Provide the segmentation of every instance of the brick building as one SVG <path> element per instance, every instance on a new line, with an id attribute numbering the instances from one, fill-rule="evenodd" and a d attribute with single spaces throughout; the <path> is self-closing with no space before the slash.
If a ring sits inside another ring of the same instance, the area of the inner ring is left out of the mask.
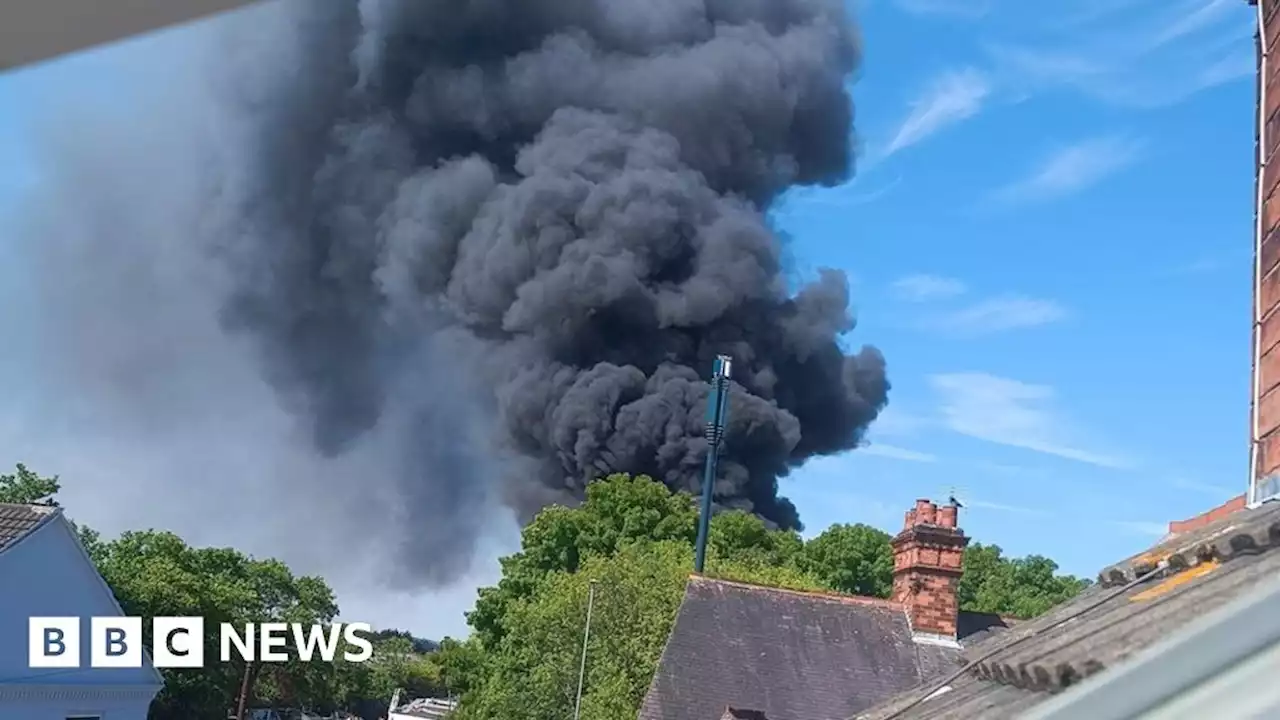
<path id="1" fill-rule="evenodd" d="M 1280 389 L 1280 238 L 1280 193 L 1276 190 L 1280 181 L 1280 160 L 1274 156 L 1280 143 L 1280 74 L 1272 60 L 1280 30 L 1276 16 L 1280 3 L 1273 0 L 1251 0 L 1250 4 L 1258 8 L 1259 30 L 1256 37 L 1258 65 L 1256 139 L 1257 162 L 1256 187 L 1257 196 L 1255 242 L 1252 395 L 1251 482 L 1246 501 L 1253 502 L 1280 492 Z"/>

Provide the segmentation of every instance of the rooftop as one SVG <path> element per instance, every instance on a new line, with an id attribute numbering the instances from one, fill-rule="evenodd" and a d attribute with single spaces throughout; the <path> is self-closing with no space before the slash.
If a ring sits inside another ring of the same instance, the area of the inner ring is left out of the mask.
<path id="1" fill-rule="evenodd" d="M 0 503 L 0 551 L 3 551 L 33 531 L 44 522 L 58 513 L 61 509 L 55 506 Z"/>
<path id="2" fill-rule="evenodd" d="M 1047 614 L 965 647 L 958 658 L 968 669 L 939 689 L 927 684 L 857 717 L 866 720 L 964 720 L 981 717 L 985 720 L 1013 718 L 1064 689 L 1123 661 L 1176 632 L 1189 622 L 1250 591 L 1280 571 L 1280 501 L 1202 520 L 1194 529 L 1165 538 L 1149 550 L 1103 569 L 1095 586 Z"/>
<path id="3" fill-rule="evenodd" d="M 830 720 L 857 712 L 953 668 L 960 648 L 914 641 L 903 605 L 882 599 L 775 589 L 696 576 L 690 579 L 672 631 L 640 714 L 640 720 L 702 720 L 725 717 L 726 705 L 751 709 L 756 715 L 727 716 L 781 718 L 788 720 Z M 967 632 L 985 632 L 1001 622 L 992 616 L 972 615 L 961 621 Z"/>

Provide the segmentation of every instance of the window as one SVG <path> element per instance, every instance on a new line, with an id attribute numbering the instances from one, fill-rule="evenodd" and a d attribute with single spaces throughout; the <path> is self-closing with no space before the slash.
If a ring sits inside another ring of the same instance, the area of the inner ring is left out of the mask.
<path id="1" fill-rule="evenodd" d="M 1280 499 L 1280 476 L 1274 474 L 1256 482 L 1254 493 L 1253 502 L 1259 504 L 1274 499 Z"/>

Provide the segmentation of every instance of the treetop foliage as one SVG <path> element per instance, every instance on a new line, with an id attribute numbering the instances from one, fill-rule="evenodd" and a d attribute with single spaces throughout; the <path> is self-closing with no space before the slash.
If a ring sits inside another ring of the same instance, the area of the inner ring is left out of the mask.
<path id="1" fill-rule="evenodd" d="M 464 693 L 460 720 L 539 720 L 572 715 L 590 588 L 595 587 L 583 702 L 584 717 L 618 720 L 635 718 L 680 603 L 692 565 L 697 516 L 696 500 L 643 476 L 613 475 L 589 485 L 584 503 L 575 508 L 555 507 L 542 511 L 524 531 L 520 551 L 502 560 L 503 575 L 497 586 L 481 589 L 474 611 L 467 616 L 475 634 L 454 653 L 469 665 L 454 669 Z M 839 524 L 806 541 L 795 532 L 770 529 L 757 517 L 737 510 L 714 515 L 708 541 L 707 576 L 775 587 L 888 597 L 892 589 L 893 558 L 890 534 L 862 524 Z M 1040 613 L 1079 592 L 1088 582 L 1056 574 L 1057 566 L 1044 558 L 1005 559 L 998 547 L 975 544 L 969 547 L 960 598 L 962 609 L 1025 617 Z"/>
<path id="2" fill-rule="evenodd" d="M 256 706 L 304 707 L 321 714 L 347 708 L 370 718 L 382 716 L 396 687 L 415 695 L 461 696 L 457 720 L 542 720 L 573 715 L 589 597 L 592 611 L 582 703 L 583 717 L 595 720 L 633 720 L 654 672 L 692 569 L 698 510 L 694 498 L 643 476 L 613 475 L 591 484 L 579 507 L 548 507 L 523 529 L 520 551 L 501 559 L 502 577 L 495 586 L 482 588 L 467 619 L 473 631 L 467 640 L 443 639 L 437 644 L 397 629 L 376 632 L 373 661 L 363 664 L 295 661 L 279 665 L 213 664 L 203 670 L 164 670 L 166 686 L 151 708 L 150 720 L 224 720 L 247 672 Z M 154 530 L 128 532 L 108 541 L 88 527 L 79 527 L 81 540 L 128 615 L 202 615 L 213 634 L 222 622 L 332 623 L 339 613 L 335 596 L 323 578 L 297 575 L 278 560 L 253 558 L 231 548 L 194 548 L 173 533 Z M 771 529 L 759 517 L 740 511 L 724 511 L 711 518 L 706 576 L 782 588 L 886 597 L 891 593 L 893 562 L 890 534 L 863 524 L 838 524 L 805 541 L 797 532 Z M 1045 557 L 1005 558 L 998 546 L 975 543 L 967 549 L 959 596 L 962 609 L 1019 617 L 1037 615 L 1080 592 L 1089 582 L 1057 573 L 1057 564 Z M 16 474 L 0 476 L 0 502 L 50 502 L 59 489 L 58 478 L 42 478 L 19 464 Z"/>
<path id="3" fill-rule="evenodd" d="M 55 504 L 54 497 L 60 489 L 60 482 L 57 476 L 43 477 L 30 470 L 25 465 L 18 463 L 14 474 L 0 474 L 0 503 L 23 504 Z"/>

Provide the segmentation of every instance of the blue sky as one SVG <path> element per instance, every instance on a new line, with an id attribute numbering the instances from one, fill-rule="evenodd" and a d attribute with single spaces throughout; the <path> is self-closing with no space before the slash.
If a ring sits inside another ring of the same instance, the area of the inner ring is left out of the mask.
<path id="1" fill-rule="evenodd" d="M 1154 540 L 1168 521 L 1196 514 L 1246 489 L 1254 126 L 1252 8 L 1229 0 L 1040 3 L 873 0 L 861 12 L 867 62 L 854 90 L 863 161 L 857 180 L 833 191 L 799 193 L 778 214 L 778 222 L 794 236 L 793 253 L 802 269 L 839 266 L 853 275 L 859 327 L 850 339 L 878 345 L 887 356 L 892 383 L 891 405 L 861 452 L 815 463 L 785 483 L 812 529 L 854 519 L 896 530 L 912 497 L 943 498 L 952 486 L 967 504 L 962 523 L 969 535 L 1017 554 L 1045 553 L 1071 572 L 1089 574 Z"/>
<path id="2" fill-rule="evenodd" d="M 851 275 L 859 325 L 849 341 L 880 346 L 887 357 L 894 386 L 890 406 L 861 451 L 812 463 L 783 482 L 812 532 L 835 522 L 866 522 L 895 532 L 916 496 L 943 499 L 952 490 L 966 502 L 961 524 L 971 536 L 1018 554 L 1048 554 L 1070 572 L 1086 575 L 1156 540 L 1168 521 L 1193 515 L 1245 490 L 1247 465 L 1254 109 L 1252 11 L 1243 0 L 1074 0 L 1065 4 L 1006 0 L 868 0 L 859 9 L 866 61 L 854 88 L 861 155 L 859 176 L 845 187 L 795 192 L 775 213 L 800 275 L 830 265 Z M 0 78 L 0 219 L 33 169 L 23 151 L 43 117 L 31 113 L 33 93 L 59 94 L 61 107 L 74 115 L 78 98 L 106 99 L 127 120 L 130 88 L 148 84 L 140 69 L 165 67 L 183 43 L 181 31 L 123 53 L 113 50 Z M 449 620 L 430 620 L 423 631 L 457 631 L 472 589 L 465 588 L 447 601 Z M 24 447 L 0 432 L 0 446 Z"/>

